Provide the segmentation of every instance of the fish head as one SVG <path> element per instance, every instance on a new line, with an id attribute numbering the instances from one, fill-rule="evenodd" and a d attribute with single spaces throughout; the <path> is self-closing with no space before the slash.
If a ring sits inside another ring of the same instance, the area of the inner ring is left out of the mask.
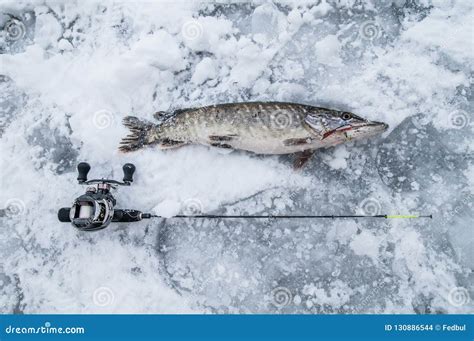
<path id="1" fill-rule="evenodd" d="M 388 125 L 382 122 L 372 121 L 365 119 L 350 112 L 344 111 L 326 110 L 318 110 L 313 113 L 310 113 L 306 116 L 305 121 L 310 128 L 321 140 L 325 140 L 330 145 L 341 143 L 350 140 L 356 140 L 363 139 L 380 134 L 388 129 Z"/>

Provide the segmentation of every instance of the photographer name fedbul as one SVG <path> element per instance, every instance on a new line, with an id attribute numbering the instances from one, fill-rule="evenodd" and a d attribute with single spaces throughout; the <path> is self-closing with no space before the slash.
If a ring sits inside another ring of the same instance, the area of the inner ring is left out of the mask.
<path id="1" fill-rule="evenodd" d="M 436 331 L 459 332 L 463 332 L 467 330 L 466 324 L 435 324 L 437 325 L 429 324 L 387 324 L 383 327 L 385 331 Z"/>

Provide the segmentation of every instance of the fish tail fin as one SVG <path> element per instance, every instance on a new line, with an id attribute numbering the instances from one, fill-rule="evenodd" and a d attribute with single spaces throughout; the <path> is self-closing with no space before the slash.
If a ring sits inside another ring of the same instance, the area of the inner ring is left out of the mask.
<path id="1" fill-rule="evenodd" d="M 136 117 L 128 116 L 123 119 L 123 125 L 130 129 L 131 133 L 121 140 L 119 150 L 123 152 L 128 152 L 135 151 L 141 148 L 146 145 L 154 143 L 153 139 L 151 138 L 150 133 L 155 126 L 154 124 L 149 122 L 140 120 Z"/>

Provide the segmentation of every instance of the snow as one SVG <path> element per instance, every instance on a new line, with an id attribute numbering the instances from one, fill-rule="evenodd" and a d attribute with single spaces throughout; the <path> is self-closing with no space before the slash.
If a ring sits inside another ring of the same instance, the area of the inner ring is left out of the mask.
<path id="1" fill-rule="evenodd" d="M 342 62 L 339 56 L 341 47 L 339 41 L 335 35 L 327 35 L 325 38 L 319 41 L 315 45 L 315 51 L 318 63 L 336 67 L 339 66 L 343 63 Z"/>
<path id="2" fill-rule="evenodd" d="M 473 32 L 472 28 L 469 24 L 472 18 L 468 15 L 457 15 L 458 11 L 466 11 L 468 14 L 472 9 L 472 5 L 467 2 L 460 2 L 456 8 L 443 8 L 442 4 L 437 8 L 433 9 L 431 15 L 419 24 L 410 28 L 402 36 L 407 40 L 415 41 L 419 44 L 427 49 L 435 48 L 440 50 L 443 54 L 447 54 L 454 62 L 464 64 L 468 67 L 472 67 L 473 63 L 472 54 L 472 46 Z"/>
<path id="3" fill-rule="evenodd" d="M 131 49 L 132 53 L 128 54 L 129 61 L 142 63 L 151 66 L 155 66 L 160 70 L 180 71 L 185 68 L 185 62 L 178 44 L 174 37 L 164 30 L 160 30 L 151 35 L 146 35 L 140 38 L 140 40 L 134 44 Z"/>
<path id="4" fill-rule="evenodd" d="M 12 15 L 21 20 L 17 31 L 0 31 L 0 119 L 1 191 L 0 274 L 0 300 L 3 313 L 354 313 L 472 313 L 474 298 L 473 209 L 472 4 L 467 1 L 382 2 L 226 3 L 163 2 L 113 3 L 86 2 L 72 5 L 55 1 L 42 3 L 24 1 L 1 3 L 0 28 L 4 28 Z M 366 118 L 389 123 L 390 129 L 380 137 L 318 151 L 302 172 L 293 171 L 290 156 L 259 156 L 198 146 L 162 151 L 151 147 L 132 154 L 120 154 L 116 147 L 127 131 L 120 122 L 128 114 L 152 121 L 155 112 L 227 102 L 261 100 L 294 101 L 348 110 Z M 116 224 L 96 233 L 83 233 L 57 221 L 57 209 L 66 206 L 85 189 L 76 183 L 75 167 L 80 160 L 91 163 L 90 177 L 122 178 L 121 165 L 130 161 L 138 167 L 133 186 L 116 190 L 117 208 L 133 208 L 167 217 L 134 224 Z M 435 219 L 214 220 L 175 220 L 169 216 L 197 212 L 223 214 L 433 214 Z"/>
<path id="5" fill-rule="evenodd" d="M 351 242 L 350 246 L 354 253 L 359 256 L 367 256 L 371 258 L 375 262 L 377 262 L 381 240 L 374 234 L 370 232 L 366 231 L 362 231 L 362 232 L 354 237 Z"/>
<path id="6" fill-rule="evenodd" d="M 337 148 L 332 155 L 323 155 L 323 159 L 331 168 L 336 169 L 343 169 L 347 167 L 347 163 L 346 160 L 350 155 L 350 153 L 345 146 L 340 146 L 342 147 Z"/>
<path id="7" fill-rule="evenodd" d="M 36 25 L 38 29 L 35 33 L 35 43 L 40 46 L 44 49 L 46 49 L 52 45 L 54 41 L 59 39 L 61 36 L 61 27 L 59 23 L 52 14 L 43 14 L 36 17 Z"/>
<path id="8" fill-rule="evenodd" d="M 199 85 L 203 83 L 207 80 L 210 79 L 214 79 L 217 75 L 216 65 L 214 61 L 210 58 L 204 58 L 203 60 L 199 62 L 196 66 L 195 71 L 190 81 L 194 83 L 194 84 Z"/>
<path id="9" fill-rule="evenodd" d="M 311 305 L 314 305 L 315 303 L 339 307 L 348 302 L 351 295 L 352 291 L 347 285 L 347 284 L 339 280 L 336 280 L 331 283 L 330 288 L 326 290 L 321 288 L 316 287 L 313 285 L 309 285 L 305 287 L 303 292 L 311 297 Z"/>

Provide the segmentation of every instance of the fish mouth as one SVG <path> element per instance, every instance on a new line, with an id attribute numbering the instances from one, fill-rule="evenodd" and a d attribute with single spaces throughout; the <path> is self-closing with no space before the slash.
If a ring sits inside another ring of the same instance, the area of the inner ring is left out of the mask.
<path id="1" fill-rule="evenodd" d="M 389 125 L 383 122 L 371 121 L 366 121 L 361 123 L 355 124 L 350 124 L 344 125 L 332 130 L 325 132 L 322 138 L 323 140 L 327 138 L 337 132 L 342 133 L 340 132 L 345 132 L 351 134 L 351 135 L 356 134 L 360 136 L 371 136 L 379 134 L 385 131 L 389 128 Z"/>
<path id="2" fill-rule="evenodd" d="M 371 121 L 367 121 L 366 123 L 361 126 L 372 127 L 377 128 L 383 130 L 381 131 L 386 131 L 389 127 L 389 125 L 383 122 Z"/>
<path id="3" fill-rule="evenodd" d="M 346 127 L 342 127 L 337 129 L 340 130 L 358 130 L 362 131 L 369 132 L 372 134 L 381 133 L 385 131 L 389 128 L 389 125 L 383 122 L 373 121 L 366 121 L 359 124 L 351 125 L 350 128 Z"/>

